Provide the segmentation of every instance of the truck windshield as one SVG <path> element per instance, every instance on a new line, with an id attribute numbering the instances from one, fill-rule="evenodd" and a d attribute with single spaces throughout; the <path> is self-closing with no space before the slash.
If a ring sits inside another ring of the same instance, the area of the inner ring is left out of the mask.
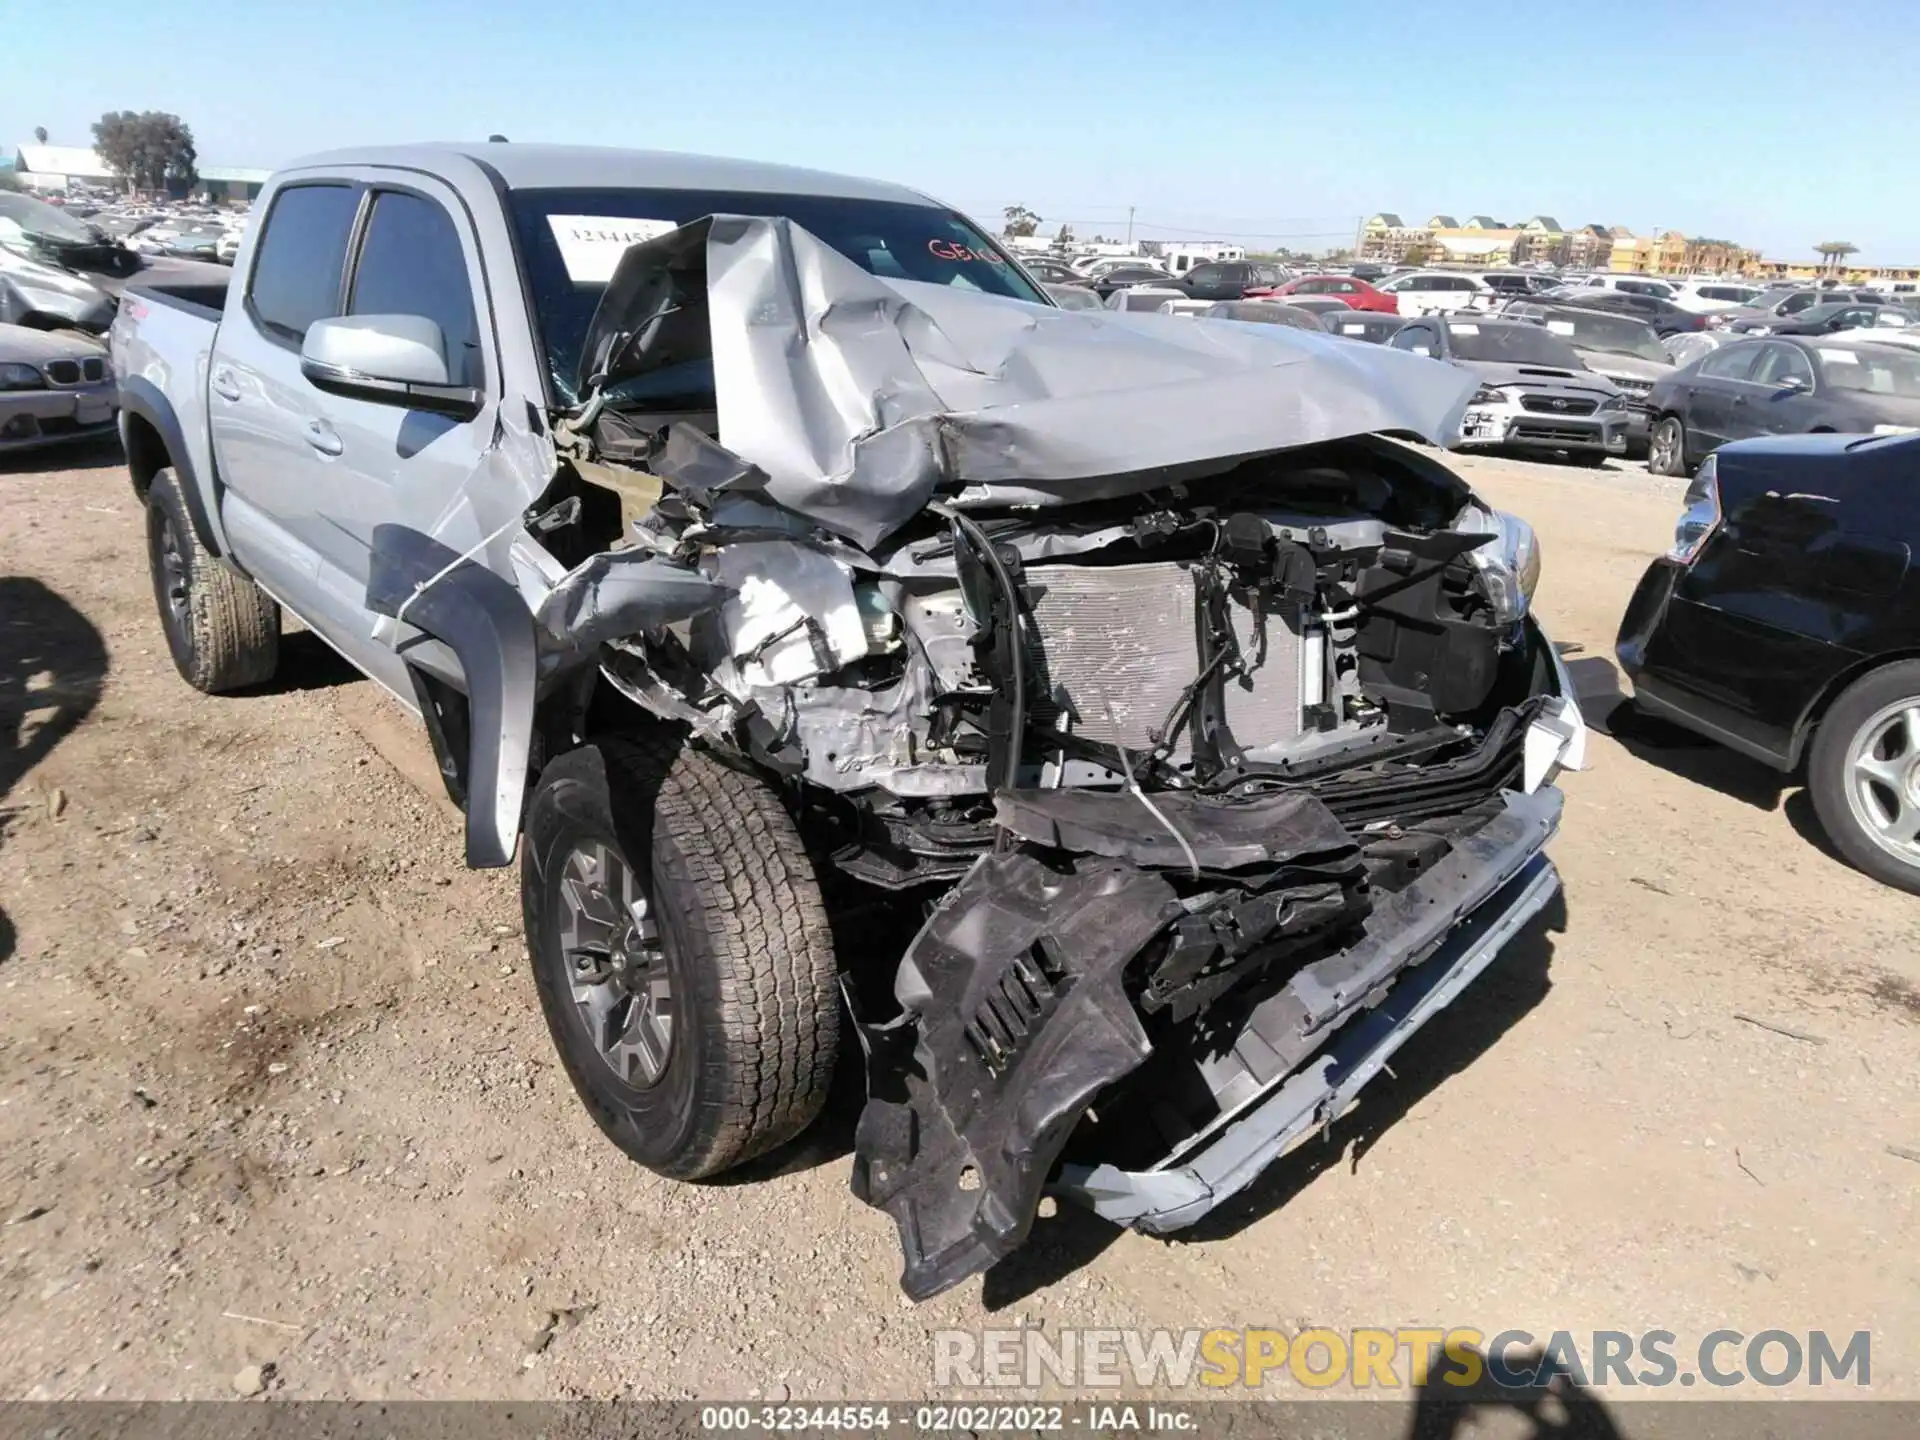
<path id="1" fill-rule="evenodd" d="M 628 245 L 713 214 L 787 217 L 882 280 L 915 280 L 970 289 L 1039 304 L 1050 303 L 992 240 L 957 213 L 930 205 L 811 195 L 656 189 L 522 189 L 509 193 L 508 203 L 517 231 L 538 327 L 558 394 L 569 403 L 587 329 L 620 254 Z"/>

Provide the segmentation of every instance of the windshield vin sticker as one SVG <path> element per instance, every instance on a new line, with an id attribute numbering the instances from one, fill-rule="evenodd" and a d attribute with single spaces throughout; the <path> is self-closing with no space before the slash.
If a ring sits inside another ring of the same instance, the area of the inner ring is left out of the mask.
<path id="1" fill-rule="evenodd" d="M 576 215 L 550 215 L 548 219 L 569 278 L 576 283 L 606 283 L 611 279 L 621 257 L 629 246 L 666 234 L 679 227 L 674 221 Z"/>

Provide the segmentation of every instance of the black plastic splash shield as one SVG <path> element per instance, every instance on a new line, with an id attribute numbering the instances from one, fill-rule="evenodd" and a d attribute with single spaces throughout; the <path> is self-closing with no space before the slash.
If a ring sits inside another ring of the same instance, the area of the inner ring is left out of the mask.
<path id="1" fill-rule="evenodd" d="M 1023 853 L 985 855 L 942 902 L 907 952 L 895 985 L 904 1013 L 884 1026 L 861 1028 L 869 1056 L 870 1098 L 858 1125 L 852 1187 L 856 1197 L 892 1215 L 906 1258 L 901 1287 L 914 1299 L 929 1298 L 978 1273 L 1025 1242 L 1053 1162 L 1096 1093 L 1146 1060 L 1152 1050 L 1121 981 L 1125 964 L 1181 912 L 1176 896 L 1164 879 L 1123 864 L 1093 860 L 1065 873 Z"/>

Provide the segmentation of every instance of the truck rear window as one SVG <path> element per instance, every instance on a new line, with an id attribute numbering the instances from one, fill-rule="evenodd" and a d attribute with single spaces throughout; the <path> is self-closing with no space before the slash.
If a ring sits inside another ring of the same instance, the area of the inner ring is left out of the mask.
<path id="1" fill-rule="evenodd" d="M 930 205 L 806 195 L 655 189 L 524 189 L 510 192 L 507 203 L 517 230 L 539 332 L 558 395 L 569 403 L 587 328 L 620 253 L 626 246 L 714 213 L 788 217 L 879 278 L 952 285 L 1040 304 L 1049 303 L 990 238 L 957 213 Z"/>

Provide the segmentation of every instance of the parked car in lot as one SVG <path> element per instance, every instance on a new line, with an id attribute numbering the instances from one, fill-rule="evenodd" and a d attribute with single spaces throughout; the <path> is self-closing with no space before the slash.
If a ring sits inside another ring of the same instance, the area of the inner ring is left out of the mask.
<path id="1" fill-rule="evenodd" d="M 1690 485 L 1671 549 L 1647 568 L 1622 619 L 1615 653 L 1633 684 L 1633 704 L 1787 773 L 1802 772 L 1814 811 L 1835 848 L 1854 866 L 1882 882 L 1920 894 L 1920 658 L 1920 575 L 1911 564 L 1920 543 L 1920 438 L 1834 435 L 1771 438 L 1731 444 L 1707 457 Z"/>
<path id="2" fill-rule="evenodd" d="M 1669 362 L 1675 366 L 1685 366 L 1735 338 L 1730 330 L 1708 330 L 1684 332 L 1660 338 L 1661 348 Z"/>
<path id="3" fill-rule="evenodd" d="M 1156 1233 L 1196 1222 L 1353 1099 L 1556 893 L 1557 771 L 1580 762 L 1585 732 L 1565 668 L 1528 611 L 1541 562 L 1525 522 L 1487 508 L 1437 456 L 1382 434 L 1444 441 L 1475 380 L 1447 367 L 1268 327 L 1129 323 L 1057 310 L 979 226 L 911 189 L 815 172 L 675 155 L 502 143 L 343 150 L 301 161 L 270 179 L 227 286 L 132 288 L 113 329 L 131 484 L 144 510 L 160 627 L 180 675 L 209 693 L 263 683 L 277 668 L 281 603 L 420 716 L 480 867 L 518 862 L 531 976 L 566 1074 L 607 1136 L 636 1161 L 681 1180 L 720 1174 L 802 1132 L 817 1116 L 854 1023 L 870 1079 L 850 1165 L 854 1193 L 896 1221 L 910 1296 L 942 1292 L 1024 1244 L 1045 1190 Z M 925 917 L 906 951 L 834 944 L 819 866 L 867 912 Z"/>
<path id="4" fill-rule="evenodd" d="M 1579 287 L 1618 293 L 1639 295 L 1672 301 L 1677 297 L 1677 285 L 1650 276 L 1607 273 L 1584 276 Z"/>
<path id="5" fill-rule="evenodd" d="M 1249 291 L 1271 292 L 1286 282 L 1285 272 L 1278 265 L 1252 261 L 1220 261 L 1198 264 L 1171 282 L 1195 300 L 1222 301 L 1244 298 Z"/>
<path id="6" fill-rule="evenodd" d="M 1912 311 L 1889 305 L 1864 304 L 1854 301 L 1840 301 L 1810 305 L 1793 314 L 1779 317 L 1743 318 L 1725 327 L 1736 334 L 1816 335 L 1872 327 L 1898 328 L 1913 324 L 1916 317 Z"/>
<path id="7" fill-rule="evenodd" d="M 1387 343 L 1391 347 L 1441 360 L 1470 371 L 1480 382 L 1463 417 L 1457 447 L 1495 447 L 1563 453 L 1583 464 L 1599 465 L 1611 454 L 1625 453 L 1628 417 L 1624 398 L 1612 382 L 1590 371 L 1564 338 L 1524 321 L 1476 317 L 1438 316 L 1407 321 Z"/>
<path id="8" fill-rule="evenodd" d="M 1627 449 L 1629 456 L 1644 453 L 1650 438 L 1653 417 L 1650 402 L 1652 387 L 1675 368 L 1651 327 L 1633 317 L 1577 306 L 1535 302 L 1513 302 L 1502 308 L 1500 315 L 1534 322 L 1567 340 L 1588 368 L 1612 381 L 1626 398 L 1628 410 Z"/>
<path id="9" fill-rule="evenodd" d="M 1329 275 L 1314 275 L 1291 280 L 1269 291 L 1260 291 L 1259 295 L 1288 300 L 1311 296 L 1326 296 L 1339 300 L 1350 309 L 1391 313 L 1398 313 L 1397 299 L 1366 282 L 1349 276 Z"/>
<path id="10" fill-rule="evenodd" d="M 1732 341 L 1657 383 L 1648 399 L 1655 416 L 1648 467 L 1659 475 L 1683 475 L 1723 444 L 1759 436 L 1811 433 L 1898 433 L 1920 427 L 1920 355 L 1847 336 L 1826 338 L 1780 337 Z"/>
<path id="11" fill-rule="evenodd" d="M 1680 307 L 1696 313 L 1709 314 L 1751 304 L 1763 293 L 1761 288 L 1732 281 L 1699 279 L 1679 282 L 1669 297 Z"/>
<path id="12" fill-rule="evenodd" d="M 1407 323 L 1399 314 L 1352 310 L 1346 311 L 1328 311 L 1319 317 L 1321 325 L 1331 334 L 1368 343 L 1383 344 L 1390 340 Z"/>
<path id="13" fill-rule="evenodd" d="M 1297 295 L 1286 297 L 1286 303 L 1308 311 L 1320 317 L 1324 317 L 1329 314 L 1346 314 L 1357 313 L 1341 297 L 1330 295 Z"/>
<path id="14" fill-rule="evenodd" d="M 1502 299 L 1517 299 L 1537 295 L 1559 287 L 1561 282 L 1557 276 L 1544 272 L 1519 269 L 1497 269 L 1470 273 Z"/>
<path id="15" fill-rule="evenodd" d="M 1879 296 L 1869 295 L 1863 299 L 1859 293 L 1852 290 L 1799 286 L 1769 288 L 1749 304 L 1716 311 L 1708 317 L 1709 327 L 1735 329 L 1748 322 L 1770 325 L 1795 317 L 1816 306 L 1847 302 L 1866 304 L 1879 303 Z"/>
<path id="16" fill-rule="evenodd" d="M 1465 273 L 1416 270 L 1385 281 L 1378 288 L 1394 298 L 1397 312 L 1404 316 L 1439 314 L 1467 310 L 1491 310 L 1499 297 L 1482 282 Z"/>
<path id="17" fill-rule="evenodd" d="M 1125 313 L 1157 313 L 1166 314 L 1195 313 L 1206 310 L 1213 302 L 1194 300 L 1183 290 L 1165 285 L 1137 285 L 1113 291 L 1104 302 L 1105 309 Z"/>
<path id="18" fill-rule="evenodd" d="M 0 322 L 0 453 L 113 434 L 117 406 L 115 380 L 109 358 L 98 341 Z"/>
<path id="19" fill-rule="evenodd" d="M 1274 299 L 1249 299 L 1236 301 L 1214 302 L 1200 314 L 1202 318 L 1232 320 L 1251 323 L 1272 324 L 1313 331 L 1320 330 L 1320 319 L 1314 311 Z"/>
<path id="20" fill-rule="evenodd" d="M 1116 291 L 1139 285 L 1166 287 L 1173 283 L 1173 278 L 1165 271 L 1157 267 L 1141 264 L 1124 264 L 1110 267 L 1085 282 L 1103 302 Z"/>
<path id="21" fill-rule="evenodd" d="M 1542 299 L 1636 318 L 1647 324 L 1662 338 L 1673 334 L 1698 331 L 1707 328 L 1709 316 L 1684 309 L 1671 300 L 1650 294 L 1605 288 L 1565 287 L 1548 292 Z"/>
<path id="22" fill-rule="evenodd" d="M 1095 291 L 1087 286 L 1075 284 L 1043 284 L 1042 288 L 1057 307 L 1069 310 L 1100 310 L 1105 308 L 1101 299 Z"/>
<path id="23" fill-rule="evenodd" d="M 1065 285 L 1084 283 L 1084 277 L 1065 262 L 1053 256 L 1018 256 L 1020 265 L 1036 280 L 1049 285 Z"/>

